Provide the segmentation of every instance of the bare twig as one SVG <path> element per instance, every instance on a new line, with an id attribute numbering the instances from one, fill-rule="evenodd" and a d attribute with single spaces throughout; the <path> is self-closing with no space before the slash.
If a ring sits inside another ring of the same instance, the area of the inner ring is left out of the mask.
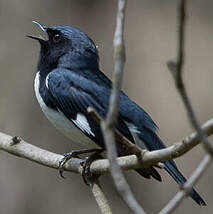
<path id="1" fill-rule="evenodd" d="M 178 9 L 179 20 L 179 24 L 178 47 L 178 51 L 177 62 L 172 61 L 168 62 L 168 67 L 173 75 L 176 87 L 186 108 L 187 114 L 192 127 L 196 130 L 200 139 L 203 143 L 205 149 L 208 153 L 204 158 L 187 182 L 183 185 L 182 189 L 176 195 L 163 209 L 160 214 L 172 213 L 179 204 L 180 204 L 184 197 L 189 195 L 192 190 L 193 186 L 203 174 L 210 164 L 213 156 L 213 146 L 208 140 L 205 133 L 204 133 L 194 112 L 194 110 L 187 94 L 183 80 L 182 76 L 184 63 L 185 31 L 185 18 L 186 4 L 187 0 L 180 0 L 179 11 Z"/>
<path id="2" fill-rule="evenodd" d="M 134 154 L 138 156 L 140 159 L 141 153 L 141 148 L 140 148 L 135 144 L 134 144 L 130 141 L 117 130 L 115 128 L 114 132 L 115 134 L 115 138 L 118 139 L 119 143 L 120 143 L 125 147 L 126 147 L 128 151 L 130 154 Z M 87 110 L 91 117 L 100 125 L 101 125 L 101 121 L 104 119 L 102 118 L 98 114 L 92 107 L 88 107 L 88 109 Z"/>
<path id="3" fill-rule="evenodd" d="M 185 197 L 189 195 L 193 187 L 199 179 L 204 173 L 205 171 L 209 166 L 211 162 L 211 156 L 210 154 L 206 154 L 206 155 L 201 162 L 190 178 L 188 180 L 183 186 L 181 189 L 167 205 L 161 210 L 159 214 L 168 214 L 173 212 L 182 201 Z"/>
<path id="4" fill-rule="evenodd" d="M 178 34 L 179 41 L 178 50 L 177 69 L 178 71 L 176 77 L 176 84 L 178 88 L 184 87 L 183 86 L 183 82 L 182 77 L 184 61 L 184 54 L 185 36 L 185 22 L 186 24 L 185 18 L 186 20 L 185 8 L 186 0 L 180 0 L 179 11 L 178 16 L 179 14 L 179 31 L 178 29 L 179 36 Z"/>
<path id="5" fill-rule="evenodd" d="M 213 144 L 208 141 L 206 137 L 205 133 L 203 133 L 198 120 L 194 112 L 192 105 L 188 96 L 186 90 L 182 77 L 184 61 L 184 51 L 185 31 L 185 16 L 186 4 L 187 0 L 182 0 L 180 1 L 179 12 L 179 18 L 180 16 L 179 22 L 180 20 L 179 27 L 178 48 L 178 55 L 177 62 L 171 61 L 170 60 L 167 64 L 169 69 L 173 75 L 174 79 L 178 92 L 179 92 L 183 102 L 187 111 L 189 121 L 190 121 L 191 125 L 197 132 L 203 143 L 205 149 L 213 155 Z"/>
<path id="6" fill-rule="evenodd" d="M 150 152 L 145 150 L 142 150 L 140 159 L 134 155 L 123 157 L 117 158 L 119 166 L 123 169 L 123 170 L 141 168 L 139 167 L 144 168 L 155 165 L 156 164 L 160 162 L 164 162 L 181 156 L 192 149 L 194 147 L 200 143 L 200 138 L 199 138 L 197 133 L 192 133 L 179 142 L 173 144 L 173 145 L 168 147 L 164 149 L 153 151 Z M 91 170 L 96 169 L 97 169 L 99 165 L 101 166 L 103 171 L 98 171 L 101 173 L 108 172 L 109 166 L 109 162 L 105 160 L 99 160 L 94 162 L 93 162 L 91 166 Z M 208 136 L 213 134 L 213 119 L 209 119 L 202 127 L 202 128 Z"/>
<path id="7" fill-rule="evenodd" d="M 102 131 L 103 133 L 107 151 L 107 156 L 109 160 L 110 164 L 110 169 L 113 180 L 117 190 L 119 194 L 129 208 L 133 213 L 141 214 L 145 213 L 144 211 L 135 198 L 117 162 L 117 153 L 115 143 L 115 137 L 114 130 L 117 120 L 119 105 L 120 90 L 122 81 L 125 59 L 125 51 L 123 34 L 124 28 L 124 20 L 125 16 L 126 0 L 118 0 L 118 7 L 117 20 L 114 39 L 114 68 L 113 85 L 112 92 L 110 97 L 110 101 L 108 113 L 106 120 L 101 122 Z"/>
<path id="8" fill-rule="evenodd" d="M 110 208 L 109 204 L 106 198 L 98 181 L 94 182 L 91 186 L 91 189 L 97 203 L 100 209 L 102 214 L 112 214 L 112 212 Z"/>

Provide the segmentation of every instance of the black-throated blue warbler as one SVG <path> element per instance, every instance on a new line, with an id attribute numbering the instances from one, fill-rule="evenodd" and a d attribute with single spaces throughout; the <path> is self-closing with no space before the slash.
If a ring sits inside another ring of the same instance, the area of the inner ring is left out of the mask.
<path id="1" fill-rule="evenodd" d="M 104 149 L 104 142 L 100 126 L 97 121 L 89 115 L 87 111 L 88 107 L 92 107 L 102 118 L 105 118 L 108 108 L 110 92 L 112 82 L 99 70 L 99 58 L 98 51 L 93 41 L 83 32 L 76 28 L 68 26 L 63 26 L 47 27 L 35 22 L 46 33 L 47 38 L 32 36 L 28 37 L 39 41 L 41 48 L 34 85 L 37 99 L 44 113 L 51 122 L 65 135 L 74 142 L 82 145 L 85 150 L 90 149 Z M 145 148 L 151 151 L 164 148 L 166 147 L 156 133 L 157 127 L 149 115 L 123 92 L 121 91 L 118 121 L 116 127 L 119 132 L 129 140 L 142 148 Z M 177 167 L 174 161 L 172 160 L 163 163 L 166 170 L 179 185 L 183 184 L 186 180 Z M 146 178 L 153 177 L 161 182 L 161 177 L 154 167 L 136 170 L 138 173 Z M 200 205 L 206 205 L 204 201 L 194 189 L 189 195 Z M 118 156 L 128 155 L 129 153 L 117 142 L 117 148 Z M 69 159 L 69 154 L 74 154 L 69 152 L 65 159 Z"/>

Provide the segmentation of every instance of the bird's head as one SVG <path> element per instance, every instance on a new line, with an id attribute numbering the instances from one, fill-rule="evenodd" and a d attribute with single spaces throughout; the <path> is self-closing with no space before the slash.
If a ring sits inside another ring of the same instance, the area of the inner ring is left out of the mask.
<path id="1" fill-rule="evenodd" d="M 45 37 L 28 35 L 28 37 L 36 40 L 40 42 L 41 47 L 40 54 L 40 58 L 38 63 L 38 67 L 46 66 L 50 66 L 53 64 L 63 67 L 67 67 L 71 69 L 76 69 L 87 67 L 98 67 L 98 52 L 96 47 L 94 43 L 85 33 L 78 29 L 70 26 L 63 26 L 47 27 L 42 25 L 35 21 L 32 21 L 39 26 L 42 31 L 46 34 Z"/>

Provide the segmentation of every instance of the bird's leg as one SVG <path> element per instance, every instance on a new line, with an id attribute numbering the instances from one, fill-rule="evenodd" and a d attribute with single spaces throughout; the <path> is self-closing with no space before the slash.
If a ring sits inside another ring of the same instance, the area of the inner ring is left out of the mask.
<path id="1" fill-rule="evenodd" d="M 63 175 L 64 169 L 63 171 L 63 167 L 67 161 L 71 159 L 72 157 L 79 158 L 78 155 L 84 154 L 87 153 L 96 152 L 100 150 L 101 149 L 84 149 L 80 150 L 74 150 L 70 152 L 63 154 L 64 157 L 60 160 L 59 165 L 59 173 L 62 178 L 66 178 Z"/>
<path id="2" fill-rule="evenodd" d="M 84 160 L 83 160 L 81 164 L 83 168 L 82 175 L 82 177 L 86 185 L 90 185 L 100 176 L 98 175 L 92 174 L 90 170 L 90 166 L 93 161 L 103 157 L 100 154 L 104 151 L 103 149 L 99 149 L 93 153 Z"/>

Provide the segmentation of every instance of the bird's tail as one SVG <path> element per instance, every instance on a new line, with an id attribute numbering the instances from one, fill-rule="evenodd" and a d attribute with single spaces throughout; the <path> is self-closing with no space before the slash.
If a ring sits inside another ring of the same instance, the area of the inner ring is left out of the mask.
<path id="1" fill-rule="evenodd" d="M 165 148 L 165 146 L 161 140 L 156 133 L 155 133 L 148 130 L 147 131 L 141 132 L 139 136 L 141 140 L 145 143 L 146 148 L 151 151 Z M 170 174 L 177 183 L 181 185 L 185 183 L 187 181 L 186 179 L 178 169 L 174 161 L 173 160 L 169 160 L 164 163 L 166 171 Z M 191 193 L 190 194 L 191 198 L 198 204 L 201 206 L 205 206 L 206 204 L 205 202 L 197 192 L 193 189 Z"/>
<path id="2" fill-rule="evenodd" d="M 166 171 L 169 173 L 178 184 L 184 184 L 186 181 L 186 179 L 177 168 L 176 165 L 172 164 L 171 161 L 168 161 L 164 163 Z M 192 189 L 192 192 L 190 193 L 190 197 L 198 204 L 201 206 L 206 206 L 206 203 L 205 202 L 201 197 L 196 191 L 195 189 Z"/>

